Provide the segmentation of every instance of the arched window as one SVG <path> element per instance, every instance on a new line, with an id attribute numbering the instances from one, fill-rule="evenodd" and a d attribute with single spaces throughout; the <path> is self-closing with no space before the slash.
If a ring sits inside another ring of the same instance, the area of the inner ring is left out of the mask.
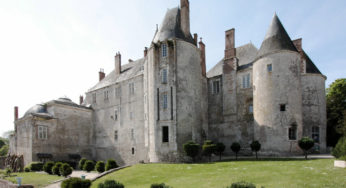
<path id="1" fill-rule="evenodd" d="M 315 143 L 319 143 L 319 127 L 317 126 L 313 126 L 312 129 L 312 139 L 313 139 Z"/>
<path id="2" fill-rule="evenodd" d="M 289 128 L 288 134 L 289 140 L 296 140 L 297 138 L 297 126 L 294 122 L 294 124 L 292 124 Z"/>

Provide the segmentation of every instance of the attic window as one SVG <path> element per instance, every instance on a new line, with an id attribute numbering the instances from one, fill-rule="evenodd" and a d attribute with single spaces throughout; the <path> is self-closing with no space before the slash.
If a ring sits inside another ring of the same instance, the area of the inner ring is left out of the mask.
<path id="1" fill-rule="evenodd" d="M 162 57 L 167 57 L 167 45 L 166 44 L 162 44 L 161 47 L 162 53 Z"/>
<path id="2" fill-rule="evenodd" d="M 267 70 L 268 72 L 272 72 L 272 64 L 268 64 L 267 66 Z"/>

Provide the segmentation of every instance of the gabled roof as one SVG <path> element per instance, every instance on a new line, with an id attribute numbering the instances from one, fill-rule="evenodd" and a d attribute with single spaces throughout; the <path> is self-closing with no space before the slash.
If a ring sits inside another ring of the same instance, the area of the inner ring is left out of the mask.
<path id="1" fill-rule="evenodd" d="M 259 57 L 275 51 L 284 50 L 297 51 L 292 41 L 284 28 L 276 14 L 275 14 L 272 20 L 271 24 L 263 41 L 257 56 Z"/>
<path id="2" fill-rule="evenodd" d="M 153 41 L 151 42 L 156 43 L 160 41 L 164 41 L 169 39 L 178 38 L 183 40 L 194 44 L 194 41 L 190 33 L 189 36 L 185 36 L 181 28 L 181 22 L 180 24 L 181 17 L 180 10 L 177 6 L 177 8 L 169 9 L 168 10 L 163 21 L 154 37 Z"/>

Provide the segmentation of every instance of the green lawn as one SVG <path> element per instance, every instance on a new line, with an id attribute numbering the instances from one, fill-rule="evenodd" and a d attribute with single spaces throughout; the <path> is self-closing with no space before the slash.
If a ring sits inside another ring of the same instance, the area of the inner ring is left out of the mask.
<path id="1" fill-rule="evenodd" d="M 97 184 L 107 179 L 114 179 L 124 184 L 126 188 L 150 188 L 151 183 L 165 183 L 175 188 L 224 188 L 234 182 L 243 180 L 251 182 L 255 184 L 259 187 L 263 186 L 266 188 L 283 188 L 287 187 L 292 188 L 320 187 L 327 188 L 346 188 L 346 169 L 334 168 L 332 159 L 300 160 L 269 159 L 269 160 L 253 161 L 249 160 L 222 162 L 199 164 L 139 164 L 110 174 L 96 181 L 92 185 L 93 188 L 97 188 Z"/>
<path id="2" fill-rule="evenodd" d="M 8 177 L 5 179 L 13 182 L 16 183 L 16 177 L 22 177 L 22 184 L 29 184 L 34 185 L 35 188 L 43 187 L 55 181 L 63 179 L 63 177 L 58 176 L 54 175 L 50 175 L 43 173 L 27 172 L 29 173 L 15 173 L 11 174 L 16 176 L 10 177 L 10 178 Z"/>

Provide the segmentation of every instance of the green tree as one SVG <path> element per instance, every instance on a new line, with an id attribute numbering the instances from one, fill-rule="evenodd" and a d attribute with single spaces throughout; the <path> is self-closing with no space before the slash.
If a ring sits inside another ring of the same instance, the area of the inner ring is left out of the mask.
<path id="1" fill-rule="evenodd" d="M 307 153 L 309 152 L 306 152 L 314 146 L 314 142 L 311 138 L 307 137 L 304 137 L 298 141 L 298 144 L 300 148 L 304 151 L 305 159 L 307 159 Z"/>
<path id="2" fill-rule="evenodd" d="M 0 156 L 6 156 L 8 152 L 9 148 L 9 146 L 7 145 L 3 145 L 0 150 Z"/>
<path id="3" fill-rule="evenodd" d="M 258 153 L 257 155 L 258 152 L 261 148 L 261 143 L 260 145 L 259 141 L 253 141 L 250 145 L 250 146 L 253 152 L 254 150 L 256 154 L 256 159 L 258 159 Z"/>
<path id="4" fill-rule="evenodd" d="M 343 156 L 346 156 L 346 136 L 343 136 L 343 137 L 339 139 L 338 143 L 336 145 L 333 149 L 332 151 L 332 155 L 336 157 L 337 158 L 339 158 Z"/>
<path id="5" fill-rule="evenodd" d="M 231 147 L 230 147 L 232 151 L 236 154 L 236 159 L 237 161 L 238 152 L 240 151 L 241 147 L 239 143 L 237 142 L 233 142 L 235 143 L 232 143 Z"/>
<path id="6" fill-rule="evenodd" d="M 214 152 L 215 154 L 216 147 L 215 143 L 214 145 L 213 142 L 210 140 L 206 140 L 203 145 L 202 147 L 203 155 L 207 156 L 209 158 L 209 162 L 211 162 L 211 156 Z"/>
<path id="7" fill-rule="evenodd" d="M 1 138 L 0 139 L 0 148 L 1 148 L 5 145 L 6 145 L 5 141 Z"/>
<path id="8" fill-rule="evenodd" d="M 196 142 L 190 141 L 186 142 L 188 143 L 183 144 L 183 148 L 187 156 L 191 157 L 193 161 L 194 162 L 195 162 L 195 158 L 198 154 L 199 153 L 199 149 L 200 145 L 195 143 Z"/>
<path id="9" fill-rule="evenodd" d="M 328 146 L 335 146 L 339 139 L 342 135 L 346 135 L 346 124 L 345 120 L 346 108 L 346 78 L 341 78 L 343 79 L 338 79 L 333 82 L 329 87 L 327 90 L 327 101 L 326 99 L 327 105 L 327 142 Z"/>
<path id="10" fill-rule="evenodd" d="M 216 154 L 220 155 L 219 156 L 219 160 L 221 160 L 222 153 L 223 153 L 226 147 L 223 143 L 219 142 L 218 142 L 215 147 L 216 147 L 215 150 Z"/>

